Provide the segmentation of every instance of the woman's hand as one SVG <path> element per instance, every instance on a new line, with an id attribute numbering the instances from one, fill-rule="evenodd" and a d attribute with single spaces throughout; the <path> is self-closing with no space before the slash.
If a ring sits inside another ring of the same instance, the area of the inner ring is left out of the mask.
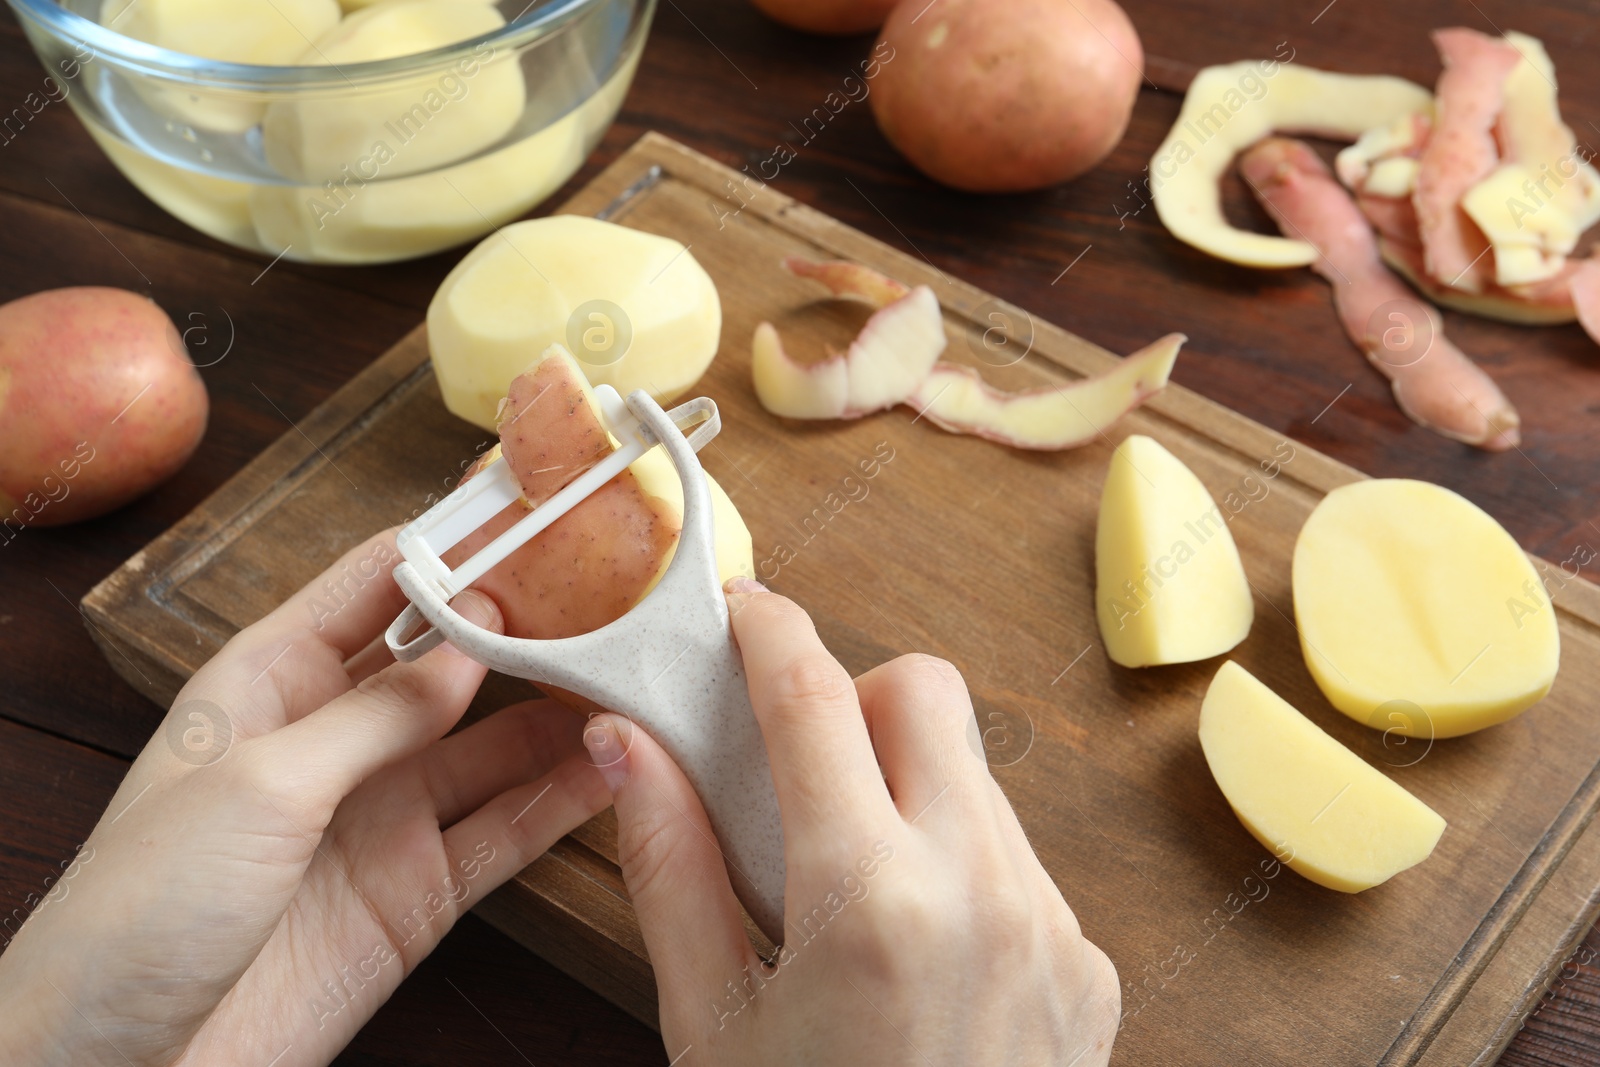
<path id="1" fill-rule="evenodd" d="M 260 622 L 241 632 L 184 687 L 163 725 L 133 765 L 70 873 L 26 922 L 0 962 L 0 1063 L 89 1065 L 199 1064 L 318 1065 L 327 1064 L 469 907 L 610 802 L 605 785 L 582 750 L 583 717 L 548 700 L 515 704 L 449 738 L 486 672 L 446 643 L 411 664 L 394 664 L 380 634 L 406 602 L 390 576 L 398 556 L 391 531 L 364 544 Z M 499 609 L 471 590 L 452 602 L 458 611 L 489 629 L 501 628 Z"/>
<path id="2" fill-rule="evenodd" d="M 622 866 L 656 974 L 667 1053 L 675 1064 L 1057 1064 L 1066 1067 L 1104 1067 L 1119 1018 L 1120 986 L 1108 958 L 1082 935 L 1075 917 L 1030 848 L 1016 817 L 969 738 L 974 714 L 964 684 L 951 665 L 925 656 L 905 656 L 852 680 L 821 644 L 808 618 L 794 603 L 736 578 L 728 598 L 755 708 L 768 748 L 786 837 L 786 938 L 771 966 L 754 953 L 704 811 L 682 774 L 644 732 L 611 715 L 592 720 L 584 739 L 615 795 Z"/>

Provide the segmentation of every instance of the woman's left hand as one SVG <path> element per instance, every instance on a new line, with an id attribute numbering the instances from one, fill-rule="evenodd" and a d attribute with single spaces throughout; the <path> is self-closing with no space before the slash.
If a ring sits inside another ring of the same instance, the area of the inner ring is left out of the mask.
<path id="1" fill-rule="evenodd" d="M 132 768 L 76 860 L 0 957 L 0 1062 L 87 1065 L 251 1063 L 279 1067 L 328 1064 L 467 909 L 611 801 L 582 744 L 583 716 L 547 699 L 510 706 L 448 738 L 485 676 L 485 669 L 445 643 L 409 665 L 394 663 L 380 635 L 406 602 L 390 576 L 398 556 L 391 531 L 369 540 L 265 618 L 237 635 L 189 681 Z M 455 609 L 493 631 L 501 628 L 500 610 L 486 597 L 470 590 L 454 600 Z"/>

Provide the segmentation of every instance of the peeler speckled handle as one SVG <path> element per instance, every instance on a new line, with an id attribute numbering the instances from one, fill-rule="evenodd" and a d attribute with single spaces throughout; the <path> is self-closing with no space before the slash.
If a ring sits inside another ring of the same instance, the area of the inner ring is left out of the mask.
<path id="1" fill-rule="evenodd" d="M 444 640 L 495 671 L 572 691 L 627 717 L 644 728 L 677 763 L 701 799 L 722 850 L 735 891 L 759 927 L 776 943 L 782 940 L 785 868 L 782 830 L 766 748 L 749 700 L 741 656 L 734 642 L 716 563 L 710 494 L 695 451 L 668 413 L 641 390 L 627 397 L 627 408 L 666 450 L 683 484 L 682 528 L 673 558 L 656 587 L 624 616 L 591 633 L 553 641 L 510 637 L 484 630 L 455 613 L 436 584 L 425 580 L 411 561 L 397 564 L 393 577 L 412 603 L 388 630 L 387 641 L 398 660 L 414 659 Z M 408 638 L 424 618 L 431 628 Z M 717 419 L 716 406 L 703 399 L 700 403 Z"/>

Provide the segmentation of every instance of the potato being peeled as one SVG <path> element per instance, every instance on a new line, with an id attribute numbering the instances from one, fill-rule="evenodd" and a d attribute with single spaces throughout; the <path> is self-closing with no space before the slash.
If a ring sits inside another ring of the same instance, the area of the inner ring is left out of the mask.
<path id="1" fill-rule="evenodd" d="M 593 631 L 621 617 L 653 588 L 671 561 L 682 525 L 683 483 L 663 449 L 652 449 L 498 564 L 473 585 L 491 596 L 502 609 L 507 635 L 532 639 L 556 639 Z M 452 568 L 472 556 L 616 448 L 581 364 L 560 345 L 552 345 L 512 382 L 498 418 L 500 444 L 486 453 L 472 473 L 503 453 L 525 494 L 441 556 Z M 711 476 L 705 474 L 711 497 L 716 554 L 720 579 L 754 575 L 751 535 L 731 500 Z"/>
<path id="2" fill-rule="evenodd" d="M 155 303 L 139 295 L 113 288 L 83 287 L 43 291 L 0 306 L 0 521 L 10 526 L 57 525 L 99 516 L 143 494 L 178 470 L 195 450 L 205 430 L 209 407 L 206 391 L 171 320 Z"/>
<path id="3" fill-rule="evenodd" d="M 942 0 L 937 6 L 903 3 L 889 16 L 880 40 L 892 48 L 893 59 L 884 62 L 869 100 L 883 134 L 911 163 L 938 182 L 970 192 L 1014 192 L 1046 187 L 1078 176 L 1100 163 L 1123 137 L 1142 78 L 1143 50 L 1132 23 L 1114 0 Z"/>

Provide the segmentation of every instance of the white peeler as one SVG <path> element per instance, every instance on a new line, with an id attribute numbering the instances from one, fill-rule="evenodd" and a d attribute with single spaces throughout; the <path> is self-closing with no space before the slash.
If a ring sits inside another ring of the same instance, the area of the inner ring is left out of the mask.
<path id="1" fill-rule="evenodd" d="M 701 798 L 723 853 L 735 891 L 759 927 L 776 943 L 782 941 L 785 867 L 781 824 L 765 745 L 748 696 L 742 660 L 733 639 L 715 557 L 711 499 L 696 452 L 721 430 L 715 402 L 699 397 L 666 412 L 641 389 L 624 400 L 610 386 L 595 388 L 602 415 L 621 446 L 455 569 L 444 564 L 439 556 L 521 496 L 521 487 L 502 456 L 400 532 L 395 580 L 412 602 L 386 631 L 386 642 L 398 660 L 411 661 L 444 641 L 495 671 L 572 691 L 640 724 L 676 762 Z M 490 632 L 458 615 L 448 601 L 657 444 L 666 449 L 683 486 L 682 528 L 672 561 L 654 589 L 625 615 L 593 633 L 555 640 L 520 639 Z"/>

